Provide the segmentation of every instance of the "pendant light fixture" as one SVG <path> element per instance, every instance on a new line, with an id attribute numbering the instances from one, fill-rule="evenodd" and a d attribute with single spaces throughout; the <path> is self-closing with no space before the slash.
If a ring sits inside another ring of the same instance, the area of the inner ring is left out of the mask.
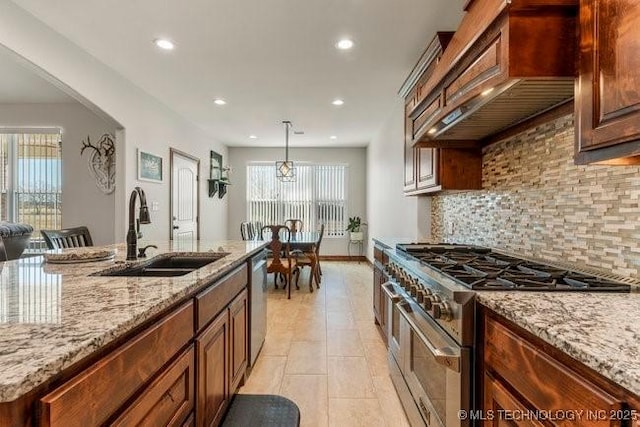
<path id="1" fill-rule="evenodd" d="M 292 182 L 296 180 L 296 169 L 294 166 L 293 161 L 289 161 L 288 157 L 289 131 L 292 125 L 291 121 L 283 121 L 285 129 L 285 161 L 276 161 L 276 174 L 277 178 L 284 182 Z"/>

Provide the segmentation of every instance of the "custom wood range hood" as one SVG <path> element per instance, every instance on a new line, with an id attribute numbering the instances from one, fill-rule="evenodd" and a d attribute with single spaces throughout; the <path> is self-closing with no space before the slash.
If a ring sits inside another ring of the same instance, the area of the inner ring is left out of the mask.
<path id="1" fill-rule="evenodd" d="M 422 147 L 448 147 L 477 146 L 479 141 L 505 129 L 566 102 L 574 97 L 574 89 L 577 36 L 576 30 L 577 0 L 473 0 L 464 7 L 467 12 L 432 74 L 420 89 L 420 95 L 409 115 L 413 144 Z M 405 90 L 411 87 L 402 87 L 401 96 Z"/>

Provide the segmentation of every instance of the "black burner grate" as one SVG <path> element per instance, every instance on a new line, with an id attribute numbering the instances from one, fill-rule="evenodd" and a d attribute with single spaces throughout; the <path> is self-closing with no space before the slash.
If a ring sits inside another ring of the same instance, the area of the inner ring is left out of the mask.
<path id="1" fill-rule="evenodd" d="M 475 246 L 457 245 L 436 245 L 415 244 L 411 245 L 398 245 L 398 249 L 402 250 L 422 263 L 455 279 L 460 283 L 475 290 L 515 290 L 538 291 L 596 291 L 629 292 L 630 286 L 625 284 L 533 262 L 493 252 L 489 249 Z"/>

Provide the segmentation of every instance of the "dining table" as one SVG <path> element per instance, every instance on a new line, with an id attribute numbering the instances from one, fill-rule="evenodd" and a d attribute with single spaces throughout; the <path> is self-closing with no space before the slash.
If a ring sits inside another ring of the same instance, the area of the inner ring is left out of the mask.
<path id="1" fill-rule="evenodd" d="M 291 251 L 298 250 L 305 252 L 314 252 L 319 242 L 320 237 L 320 233 L 316 231 L 298 231 L 296 232 L 292 232 L 289 242 Z"/>
<path id="2" fill-rule="evenodd" d="M 309 252 L 314 251 L 319 242 L 320 238 L 320 232 L 316 231 L 298 231 L 296 232 L 291 232 L 290 239 L 289 238 L 290 251 L 299 250 L 303 252 Z M 255 240 L 271 240 L 264 238 L 269 236 L 263 236 L 257 235 Z M 286 243 L 286 236 L 282 236 L 281 239 L 283 243 Z"/>

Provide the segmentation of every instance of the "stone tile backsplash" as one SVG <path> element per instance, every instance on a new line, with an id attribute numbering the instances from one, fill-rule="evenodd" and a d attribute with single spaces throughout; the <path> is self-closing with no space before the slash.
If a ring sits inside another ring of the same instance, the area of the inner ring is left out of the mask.
<path id="1" fill-rule="evenodd" d="M 432 240 L 476 244 L 499 248 L 524 255 L 554 261 L 570 262 L 579 267 L 587 267 L 640 279 L 640 166 L 577 166 L 573 164 L 574 138 L 573 116 L 566 116 L 485 148 L 483 154 L 483 173 L 482 190 L 459 192 L 444 192 L 432 198 Z"/>

